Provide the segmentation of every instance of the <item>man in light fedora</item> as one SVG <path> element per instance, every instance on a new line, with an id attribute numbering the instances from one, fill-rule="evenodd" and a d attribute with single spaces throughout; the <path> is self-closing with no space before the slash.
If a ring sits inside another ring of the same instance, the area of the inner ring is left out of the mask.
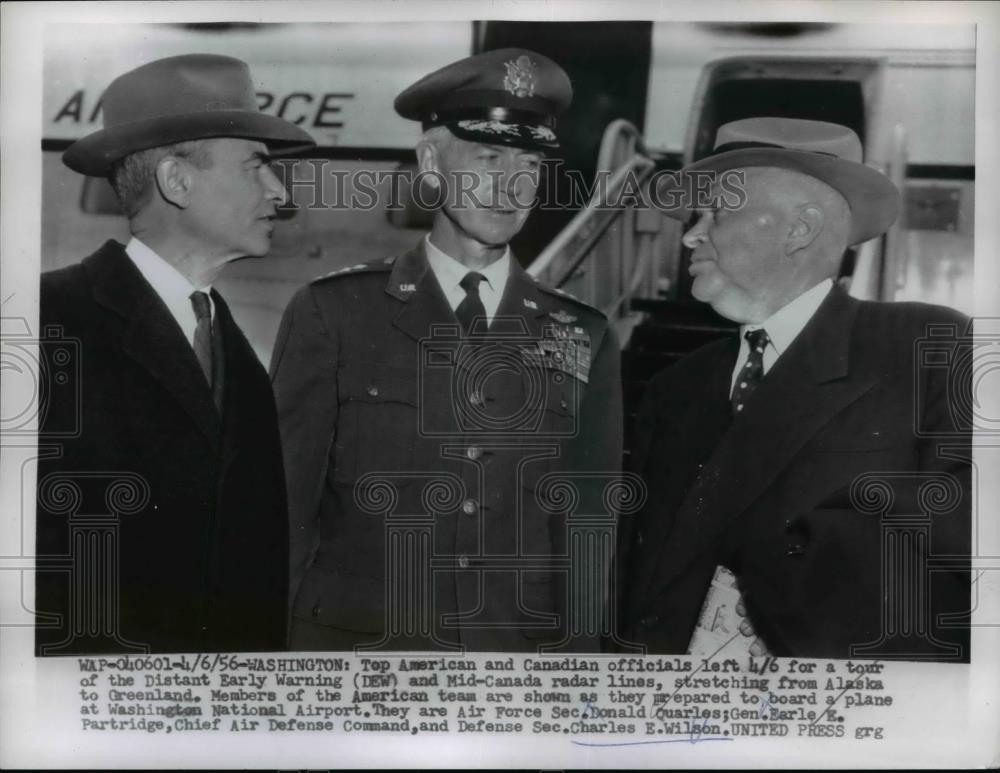
<path id="1" fill-rule="evenodd" d="M 62 157 L 71 170 L 110 179 L 128 219 L 132 237 L 126 246 L 110 240 L 80 263 L 41 276 L 41 326 L 74 343 L 77 354 L 68 382 L 41 394 L 40 446 L 55 445 L 56 456 L 43 454 L 38 470 L 36 644 L 39 654 L 139 651 L 170 652 L 283 649 L 286 640 L 288 535 L 286 496 L 274 402 L 267 375 L 212 284 L 229 260 L 268 253 L 276 208 L 286 200 L 285 189 L 269 167 L 269 153 L 312 146 L 311 137 L 290 123 L 258 112 L 248 65 L 232 57 L 193 54 L 157 60 L 114 79 L 103 96 L 104 128 L 74 143 Z"/>
<path id="2" fill-rule="evenodd" d="M 899 193 L 886 176 L 863 164 L 859 137 L 847 127 L 819 121 L 762 117 L 735 121 L 719 128 L 714 153 L 682 170 L 681 185 L 693 172 L 740 175 L 743 193 L 697 204 L 696 220 L 682 238 L 689 250 L 694 296 L 740 326 L 740 337 L 707 345 L 651 380 L 639 418 L 634 467 L 649 484 L 649 502 L 636 521 L 630 545 L 626 637 L 658 653 L 685 653 L 696 634 L 712 636 L 731 649 L 788 656 L 968 661 L 968 630 L 941 617 L 964 614 L 970 608 L 968 571 L 928 570 L 930 556 L 968 557 L 970 528 L 969 426 L 953 408 L 969 401 L 968 384 L 947 367 L 931 367 L 918 355 L 922 340 L 942 329 L 961 338 L 969 321 L 953 310 L 923 304 L 858 301 L 835 283 L 846 248 L 882 235 L 897 218 Z M 740 599 L 719 604 L 726 578 L 733 578 Z M 731 176 L 709 192 L 734 191 Z M 691 215 L 691 207 L 672 213 L 679 218 Z"/>

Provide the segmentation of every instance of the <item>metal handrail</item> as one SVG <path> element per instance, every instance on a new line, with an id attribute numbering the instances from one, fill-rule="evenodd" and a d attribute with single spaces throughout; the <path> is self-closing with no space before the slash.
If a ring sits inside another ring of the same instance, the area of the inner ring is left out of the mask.
<path id="1" fill-rule="evenodd" d="M 576 274 L 581 264 L 592 255 L 594 247 L 611 225 L 625 215 L 634 215 L 634 207 L 610 207 L 610 200 L 619 193 L 630 176 L 638 183 L 644 183 L 655 167 L 655 162 L 646 155 L 641 136 L 634 125 L 621 118 L 610 123 L 603 134 L 598 156 L 597 171 L 598 176 L 614 168 L 606 186 L 597 185 L 587 204 L 545 248 L 527 269 L 529 274 L 537 277 L 552 269 L 559 260 L 560 275 L 552 278 L 554 287 L 560 287 Z M 607 310 L 608 315 L 616 312 L 623 302 L 636 291 L 649 264 L 648 256 L 641 255 L 635 266 L 628 266 L 629 278 L 621 284 L 628 289 Z M 627 224 L 616 256 L 616 272 L 623 274 L 634 250 Z"/>
<path id="2" fill-rule="evenodd" d="M 597 212 L 607 211 L 606 201 L 598 189 L 584 208 L 580 210 L 564 228 L 540 253 L 527 269 L 530 276 L 538 276 L 547 270 L 567 244 L 579 234 L 595 216 Z M 622 184 L 630 172 L 639 167 L 645 167 L 644 172 L 651 171 L 655 164 L 651 159 L 636 155 L 619 167 L 610 179 L 608 187 L 608 196 Z M 623 210 L 618 209 L 615 216 L 620 215 Z"/>

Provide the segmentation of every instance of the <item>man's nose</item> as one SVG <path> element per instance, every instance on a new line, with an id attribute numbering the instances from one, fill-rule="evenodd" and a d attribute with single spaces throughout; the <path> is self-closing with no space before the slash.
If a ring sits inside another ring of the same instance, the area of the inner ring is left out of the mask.
<path id="1" fill-rule="evenodd" d="M 690 249 L 694 249 L 699 244 L 705 241 L 707 237 L 707 225 L 708 217 L 704 215 L 699 215 L 695 223 L 684 234 L 682 238 L 683 244 Z"/>
<path id="2" fill-rule="evenodd" d="M 284 205 L 289 199 L 288 193 L 282 181 L 268 165 L 263 168 L 263 180 L 268 199 L 275 201 L 278 206 Z"/>
<path id="3" fill-rule="evenodd" d="M 525 208 L 530 207 L 534 200 L 538 186 L 537 173 L 513 163 L 504 168 L 502 177 L 497 180 L 498 184 L 495 189 L 498 197 L 498 202 L 505 206 L 513 206 L 519 208 Z"/>

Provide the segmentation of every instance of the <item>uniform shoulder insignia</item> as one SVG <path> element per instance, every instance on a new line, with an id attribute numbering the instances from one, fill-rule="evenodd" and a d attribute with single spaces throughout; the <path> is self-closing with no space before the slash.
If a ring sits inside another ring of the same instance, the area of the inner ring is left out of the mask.
<path id="1" fill-rule="evenodd" d="M 329 279 L 364 274 L 386 272 L 391 270 L 394 262 L 395 258 L 387 258 L 340 268 L 319 277 L 314 281 L 323 281 Z"/>
<path id="2" fill-rule="evenodd" d="M 574 310 L 585 310 L 603 319 L 607 317 L 598 309 L 578 299 L 572 295 L 564 291 L 557 288 L 552 288 L 538 282 L 537 288 L 546 293 L 553 296 L 561 301 L 570 303 L 575 307 Z M 558 317 L 552 316 L 559 321 Z M 559 315 L 559 312 L 554 313 Z M 566 312 L 561 313 L 566 315 Z"/>

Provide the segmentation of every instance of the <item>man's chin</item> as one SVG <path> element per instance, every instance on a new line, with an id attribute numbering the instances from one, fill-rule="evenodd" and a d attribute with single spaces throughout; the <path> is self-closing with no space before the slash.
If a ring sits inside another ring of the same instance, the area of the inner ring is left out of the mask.
<path id="1" fill-rule="evenodd" d="M 699 275 L 694 278 L 691 289 L 691 293 L 694 298 L 702 302 L 712 304 L 722 293 L 722 289 L 715 277 Z"/>
<path id="2" fill-rule="evenodd" d="M 270 241 L 265 245 L 258 245 L 251 249 L 249 249 L 242 255 L 232 260 L 259 259 L 266 257 L 270 251 L 271 247 Z"/>
<path id="3" fill-rule="evenodd" d="M 488 247 L 497 248 L 505 247 L 517 234 L 520 230 L 520 227 L 513 229 L 505 229 L 500 232 L 492 230 L 477 235 L 477 240 L 484 245 Z"/>
<path id="4" fill-rule="evenodd" d="M 696 277 L 691 289 L 692 296 L 697 300 L 710 305 L 715 312 L 726 319 L 740 323 L 744 321 L 743 305 L 738 294 L 713 277 L 706 276 L 704 277 Z"/>

